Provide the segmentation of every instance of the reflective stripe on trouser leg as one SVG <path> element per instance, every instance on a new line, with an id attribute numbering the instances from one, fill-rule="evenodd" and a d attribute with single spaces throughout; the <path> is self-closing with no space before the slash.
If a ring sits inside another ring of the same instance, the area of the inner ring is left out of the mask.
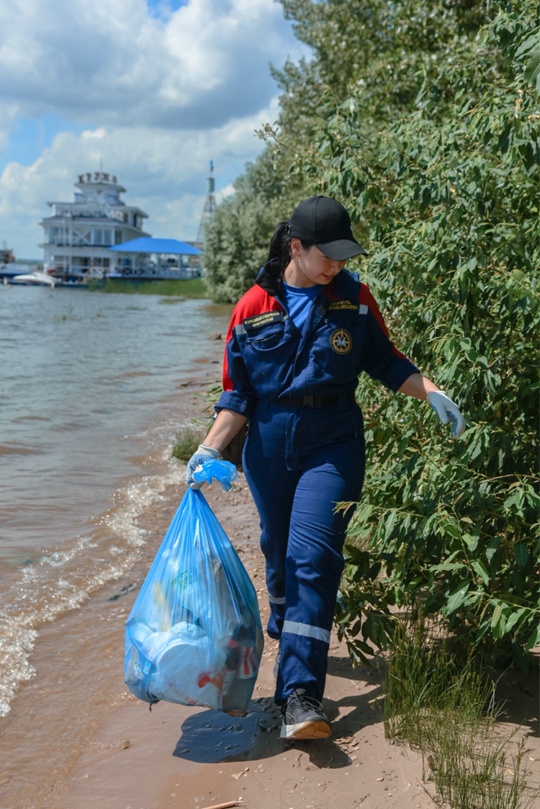
<path id="1" fill-rule="evenodd" d="M 269 636 L 278 640 L 281 636 L 284 618 L 286 600 L 285 596 L 277 597 L 268 592 L 268 597 L 270 612 L 267 627 L 267 632 Z M 279 583 L 275 581 L 277 577 L 270 571 L 267 563 L 267 579 L 274 579 L 273 586 L 284 592 L 284 573 L 282 579 Z"/>
<path id="2" fill-rule="evenodd" d="M 326 675 L 328 648 L 338 587 L 343 566 L 342 547 L 347 525 L 352 513 L 335 512 L 336 502 L 357 500 L 361 492 L 364 464 L 362 435 L 352 435 L 330 443 L 332 436 L 326 432 L 327 443 L 321 451 L 308 454 L 310 438 L 303 436 L 302 447 L 306 456 L 300 459 L 298 471 L 287 468 L 282 449 L 279 457 L 272 452 L 273 446 L 264 441 L 256 440 L 247 456 L 246 476 L 260 516 L 262 529 L 261 546 L 265 555 L 268 589 L 273 600 L 268 628 L 271 637 L 281 638 L 280 668 L 276 689 L 276 699 L 285 699 L 296 687 L 303 687 L 313 698 L 322 699 Z M 343 429 L 343 420 L 339 420 L 335 433 Z M 284 595 L 286 600 L 285 608 L 280 602 Z"/>
<path id="3" fill-rule="evenodd" d="M 297 485 L 291 519 L 286 564 L 286 599 L 285 616 L 281 640 L 280 674 L 276 687 L 276 699 L 286 698 L 296 688 L 304 688 L 311 697 L 321 700 L 324 692 L 328 653 L 336 598 L 343 567 L 342 547 L 347 526 L 352 513 L 336 512 L 335 503 L 358 498 L 362 475 L 355 474 L 353 455 L 344 447 L 324 454 L 324 458 L 314 457 L 310 466 L 303 472 Z M 325 460 L 330 454 L 333 460 Z"/>

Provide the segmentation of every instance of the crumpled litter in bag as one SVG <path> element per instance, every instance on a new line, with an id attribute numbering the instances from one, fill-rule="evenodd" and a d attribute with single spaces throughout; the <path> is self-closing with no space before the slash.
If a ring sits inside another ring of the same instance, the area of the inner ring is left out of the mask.
<path id="1" fill-rule="evenodd" d="M 263 635 L 256 593 L 246 569 L 201 491 L 188 488 L 169 527 L 127 620 L 125 634 L 125 681 L 132 693 L 142 700 L 152 703 L 162 700 L 217 709 L 235 715 L 245 715 L 254 689 L 263 650 Z M 228 462 L 211 460 L 195 472 L 199 481 L 216 479 L 227 490 L 236 476 L 236 468 Z"/>

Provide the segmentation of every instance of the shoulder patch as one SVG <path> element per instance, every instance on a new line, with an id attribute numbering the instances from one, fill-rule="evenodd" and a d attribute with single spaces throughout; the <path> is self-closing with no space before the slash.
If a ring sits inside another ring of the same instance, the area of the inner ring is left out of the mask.
<path id="1" fill-rule="evenodd" d="M 284 312 L 280 311 L 270 311 L 249 317 L 243 320 L 243 325 L 246 331 L 249 331 L 269 325 L 275 322 L 280 322 L 284 320 Z"/>
<path id="2" fill-rule="evenodd" d="M 329 310 L 345 310 L 358 311 L 358 305 L 348 300 L 338 300 L 340 301 L 335 301 L 330 305 Z"/>

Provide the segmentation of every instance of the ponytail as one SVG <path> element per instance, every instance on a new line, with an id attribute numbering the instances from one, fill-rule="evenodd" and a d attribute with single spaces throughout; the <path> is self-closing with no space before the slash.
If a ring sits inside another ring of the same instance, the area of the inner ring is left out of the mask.
<path id="1" fill-rule="evenodd" d="M 290 222 L 287 220 L 279 223 L 270 241 L 268 256 L 265 266 L 272 266 L 272 273 L 281 278 L 285 269 L 291 260 L 291 233 Z M 307 250 L 313 243 L 301 240 L 302 247 Z"/>
<path id="2" fill-rule="evenodd" d="M 291 250 L 290 246 L 291 242 L 290 229 L 289 221 L 281 221 L 275 230 L 270 242 L 267 263 L 273 265 L 273 270 L 280 278 L 291 258 Z"/>

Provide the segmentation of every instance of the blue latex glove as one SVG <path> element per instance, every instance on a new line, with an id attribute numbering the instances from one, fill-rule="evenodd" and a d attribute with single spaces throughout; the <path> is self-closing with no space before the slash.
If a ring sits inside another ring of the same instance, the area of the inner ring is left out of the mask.
<path id="1" fill-rule="evenodd" d="M 456 438 L 460 438 L 466 428 L 466 424 L 465 419 L 456 404 L 445 394 L 441 391 L 432 392 L 427 395 L 427 401 L 436 412 L 442 424 L 451 424 L 451 429 L 452 435 Z"/>
<path id="2" fill-rule="evenodd" d="M 216 450 L 203 444 L 201 444 L 189 460 L 186 467 L 186 484 L 195 490 L 200 489 L 204 481 L 198 482 L 194 480 L 193 475 L 194 471 L 205 463 L 211 460 L 221 460 L 221 454 Z"/>

